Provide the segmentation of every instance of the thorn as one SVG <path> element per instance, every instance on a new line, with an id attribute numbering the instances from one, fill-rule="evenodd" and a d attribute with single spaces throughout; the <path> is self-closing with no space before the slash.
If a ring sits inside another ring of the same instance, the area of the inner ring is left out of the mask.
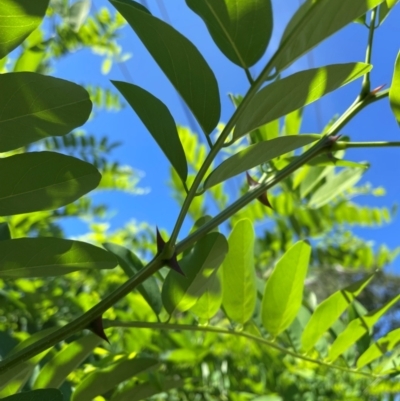
<path id="1" fill-rule="evenodd" d="M 177 260 L 177 258 L 176 251 L 169 261 L 165 261 L 167 262 L 167 266 L 171 268 L 171 269 L 184 276 L 184 277 L 186 276 L 182 269 L 181 268 Z"/>
<path id="2" fill-rule="evenodd" d="M 384 85 L 381 85 L 374 89 L 370 92 L 370 95 L 374 95 L 378 92 L 383 88 L 387 85 L 386 84 L 382 84 Z"/>
<path id="3" fill-rule="evenodd" d="M 266 192 L 256 198 L 262 203 L 262 204 L 272 209 L 273 209 L 272 206 L 269 201 L 267 194 L 267 192 Z M 249 187 L 252 189 L 260 185 L 260 183 L 252 178 L 249 174 L 250 173 L 246 172 L 246 176 Z"/>
<path id="4" fill-rule="evenodd" d="M 166 243 L 163 239 L 158 229 L 158 227 L 156 227 L 156 231 L 157 245 L 157 252 L 158 254 L 161 253 L 164 248 Z"/>
<path id="5" fill-rule="evenodd" d="M 333 143 L 338 141 L 342 136 L 343 135 L 339 134 L 337 135 L 333 135 L 329 136 L 329 140 Z"/>
<path id="6" fill-rule="evenodd" d="M 180 274 L 184 276 L 185 276 L 185 274 L 181 268 L 177 260 L 177 255 L 175 251 L 174 253 L 170 259 L 167 259 L 163 260 L 166 266 L 170 268 Z M 166 244 L 166 243 L 163 239 L 158 229 L 158 227 L 156 227 L 157 247 L 157 254 L 160 254 L 163 250 Z"/>
<path id="7" fill-rule="evenodd" d="M 248 184 L 250 188 L 251 189 L 258 186 L 259 185 L 258 181 L 254 180 L 249 174 L 246 170 L 246 176 Z"/>
<path id="8" fill-rule="evenodd" d="M 88 329 L 101 338 L 106 341 L 110 344 L 110 342 L 107 336 L 104 331 L 103 324 L 102 316 L 99 316 L 88 325 L 87 328 Z"/>

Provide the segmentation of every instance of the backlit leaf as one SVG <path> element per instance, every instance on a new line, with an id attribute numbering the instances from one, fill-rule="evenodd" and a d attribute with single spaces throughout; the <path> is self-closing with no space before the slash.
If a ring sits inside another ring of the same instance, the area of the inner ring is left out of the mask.
<path id="1" fill-rule="evenodd" d="M 25 392 L 13 395 L 2 399 L 2 401 L 63 401 L 64 399 L 63 395 L 59 390 L 51 388 L 52 389 L 44 389 Z"/>
<path id="2" fill-rule="evenodd" d="M 120 81 L 111 81 L 121 93 L 137 114 L 177 172 L 184 183 L 187 178 L 188 169 L 185 154 L 179 138 L 175 122 L 167 107 L 161 101 L 151 94 L 138 86 Z"/>
<path id="3" fill-rule="evenodd" d="M 389 92 L 389 99 L 391 108 L 396 119 L 400 125 L 400 52 L 399 52 L 396 59 L 392 81 L 392 83 Z"/>
<path id="4" fill-rule="evenodd" d="M 16 73 L 0 74 L 1 95 L 0 100 L 0 152 L 6 152 L 26 145 L 49 136 L 59 136 L 67 134 L 73 129 L 84 124 L 89 117 L 92 107 L 88 92 L 80 86 L 68 81 L 31 72 L 20 72 Z"/>
<path id="5" fill-rule="evenodd" d="M 228 244 L 225 238 L 221 233 L 213 232 L 199 240 L 191 253 L 178 262 L 186 276 L 183 276 L 172 269 L 168 274 L 163 285 L 162 292 L 162 300 L 165 308 L 171 316 L 176 311 L 184 312 L 193 307 L 199 298 L 204 293 L 207 284 L 215 271 L 222 263 L 228 250 Z"/>
<path id="6" fill-rule="evenodd" d="M 381 25 L 388 16 L 392 10 L 394 6 L 398 3 L 399 0 L 386 0 L 382 2 L 379 8 L 379 25 Z"/>
<path id="7" fill-rule="evenodd" d="M 0 5 L 0 60 L 23 42 L 28 35 L 38 27 L 44 16 L 50 0 L 1 0 Z"/>
<path id="8" fill-rule="evenodd" d="M 227 58 L 244 69 L 250 67 L 258 61 L 264 53 L 271 37 L 273 23 L 271 1 L 266 0 L 185 0 L 189 7 L 203 19 L 214 41 Z"/>
<path id="9" fill-rule="evenodd" d="M 207 178 L 204 184 L 205 189 L 209 188 L 239 174 L 244 172 L 300 147 L 307 145 L 321 138 L 319 135 L 299 135 L 297 136 L 287 136 L 275 138 L 270 140 L 256 143 L 252 145 L 223 161 Z"/>
<path id="10" fill-rule="evenodd" d="M 76 200 L 85 194 L 96 188 L 100 180 L 101 176 L 97 169 L 92 165 L 79 159 L 54 152 L 44 151 L 18 154 L 4 158 L 0 158 L 0 215 L 5 216 L 44 210 L 52 210 L 68 204 Z"/>
<path id="11" fill-rule="evenodd" d="M 302 335 L 302 348 L 306 353 L 315 345 L 320 338 L 340 317 L 351 303 L 371 281 L 374 275 L 369 275 L 368 277 L 332 294 L 318 305 L 306 326 Z"/>
<path id="12" fill-rule="evenodd" d="M 91 373 L 78 384 L 72 395 L 71 401 L 88 401 L 111 390 L 122 382 L 137 375 L 156 368 L 159 364 L 157 360 L 149 358 L 135 358 L 133 359 L 128 359 L 120 360 L 103 369 L 98 369 Z"/>
<path id="13" fill-rule="evenodd" d="M 302 303 L 304 283 L 308 268 L 309 261 L 311 253 L 311 246 L 305 241 L 299 241 L 288 250 L 277 263 L 273 271 L 266 284 L 262 302 L 262 321 L 264 326 L 269 333 L 275 337 L 288 328 L 296 317 Z"/>
<path id="14" fill-rule="evenodd" d="M 265 124 L 313 102 L 317 100 L 326 94 L 337 89 L 362 76 L 371 70 L 372 66 L 364 63 L 332 64 L 324 67 L 311 69 L 299 72 L 274 82 L 260 90 L 251 100 L 239 119 L 232 138 L 237 139 L 249 132 Z"/>
<path id="15" fill-rule="evenodd" d="M 359 339 L 371 329 L 372 329 L 376 322 L 400 299 L 400 294 L 380 308 L 370 312 L 360 318 L 351 321 L 345 329 L 337 338 L 332 345 L 327 358 L 329 362 L 333 362 Z"/>
<path id="16" fill-rule="evenodd" d="M 74 271 L 92 269 L 109 269 L 113 268 L 117 265 L 117 261 L 113 255 L 103 249 L 84 242 L 55 238 L 47 237 L 45 238 L 20 238 L 9 240 L 0 241 L 0 278 L 39 277 L 63 275 Z"/>
<path id="17" fill-rule="evenodd" d="M 243 325 L 252 317 L 255 307 L 257 294 L 255 268 L 254 253 L 255 235 L 252 223 L 249 219 L 244 219 L 237 222 L 232 231 L 228 239 L 229 251 L 223 263 L 222 268 L 223 304 L 224 310 L 228 317 L 234 321 Z"/>
<path id="18" fill-rule="evenodd" d="M 41 368 L 40 372 L 33 385 L 33 389 L 48 388 L 59 388 L 63 383 L 69 374 L 76 368 L 90 355 L 93 350 L 102 340 L 98 336 L 91 334 L 72 342 L 59 352 Z"/>
<path id="19" fill-rule="evenodd" d="M 191 110 L 205 133 L 209 134 L 216 127 L 220 117 L 220 103 L 218 85 L 213 73 L 201 54 L 190 41 L 171 26 L 147 12 L 145 8 L 136 2 L 128 0 L 110 0 L 111 4 L 120 12 L 134 30 L 147 49 Z"/>

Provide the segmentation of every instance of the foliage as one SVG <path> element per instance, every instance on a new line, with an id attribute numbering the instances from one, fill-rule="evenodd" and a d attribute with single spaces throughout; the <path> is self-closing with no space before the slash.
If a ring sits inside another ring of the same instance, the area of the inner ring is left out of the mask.
<path id="1" fill-rule="evenodd" d="M 383 22 L 397 1 L 369 0 L 306 0 L 289 22 L 279 46 L 255 80 L 248 68 L 259 61 L 268 47 L 273 24 L 271 1 L 187 1 L 187 6 L 202 18 L 220 51 L 243 70 L 250 83 L 245 96 L 231 96 L 236 108 L 226 125 L 218 125 L 221 111 L 217 78 L 197 48 L 173 27 L 152 15 L 143 5 L 131 0 L 109 0 L 119 13 L 102 10 L 90 14 L 90 1 L 43 1 L 7 0 L 0 7 L 0 36 L 9 39 L 1 43 L 0 148 L 0 210 L 2 218 L 0 225 L 0 398 L 13 401 L 34 400 L 175 400 L 384 400 L 398 391 L 399 360 L 397 318 L 398 280 L 381 270 L 395 259 L 399 249 L 377 248 L 352 234 L 352 226 L 379 226 L 390 221 L 394 211 L 357 205 L 353 198 L 366 194 L 381 195 L 383 189 L 357 185 L 369 165 L 345 159 L 347 148 L 399 146 L 388 142 L 354 142 L 339 135 L 345 125 L 367 106 L 387 97 L 398 121 L 400 72 L 397 59 L 391 89 L 370 89 L 370 50 L 364 63 L 335 64 L 280 77 L 288 66 L 319 43 L 353 21 L 364 22 L 366 13 L 370 14 L 368 47 L 372 47 L 374 30 Z M 139 86 L 115 80 L 113 84 L 133 108 L 171 164 L 171 189 L 182 208 L 167 242 L 145 224 L 131 224 L 110 234 L 106 225 L 92 221 L 91 232 L 77 240 L 65 239 L 60 220 L 73 216 L 88 219 L 105 214 L 106 206 L 94 206 L 88 193 L 96 188 L 138 193 L 133 169 L 109 161 L 109 153 L 117 144 L 74 130 L 90 119 L 93 102 L 98 109 L 119 110 L 122 104 L 109 89 L 80 86 L 48 75 L 56 59 L 85 46 L 104 56 L 103 73 L 107 72 L 111 63 L 126 60 L 116 40 L 125 18 L 192 112 L 203 131 L 203 136 L 176 125 L 166 105 Z M 301 133 L 302 107 L 362 76 L 362 87 L 353 104 L 318 134 Z M 185 218 L 190 217 L 194 227 L 182 241 L 176 242 Z M 228 190 L 226 181 L 232 178 L 240 184 L 238 193 Z M 5 20 L 24 21 L 8 28 Z M 49 19 L 54 34 L 47 39 Z"/>

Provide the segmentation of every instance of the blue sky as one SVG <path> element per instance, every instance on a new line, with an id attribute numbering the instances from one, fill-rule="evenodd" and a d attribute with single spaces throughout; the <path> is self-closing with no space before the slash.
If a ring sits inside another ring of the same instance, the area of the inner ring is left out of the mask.
<path id="1" fill-rule="evenodd" d="M 110 222 L 115 229 L 131 219 L 148 222 L 171 231 L 179 210 L 167 185 L 169 164 L 166 159 L 133 111 L 127 107 L 119 113 L 99 113 L 94 120 L 82 127 L 92 134 L 109 136 L 112 141 L 122 141 L 124 145 L 112 152 L 115 159 L 145 173 L 139 185 L 150 188 L 150 193 L 142 196 L 111 193 L 95 195 L 95 201 L 106 201 L 115 213 Z M 164 10 L 160 11 L 159 3 L 164 5 L 170 23 L 196 45 L 208 62 L 218 79 L 222 103 L 222 113 L 221 122 L 227 122 L 233 109 L 227 93 L 244 94 L 248 88 L 247 80 L 242 70 L 226 59 L 212 41 L 204 24 L 185 4 L 184 0 L 146 0 L 152 14 L 165 19 Z M 187 125 L 188 121 L 175 91 L 128 25 L 122 32 L 121 44 L 125 52 L 132 53 L 132 58 L 125 63 L 134 83 L 143 87 L 161 99 L 169 108 L 178 124 Z M 386 196 L 378 198 L 367 196 L 356 199 L 362 205 L 391 206 L 400 199 L 400 148 L 389 149 L 355 150 L 348 153 L 347 159 L 371 162 L 371 168 L 365 175 L 362 182 L 369 182 L 374 186 L 384 186 L 387 192 Z M 288 69 L 286 73 L 292 73 L 299 70 L 336 63 L 364 60 L 368 30 L 359 24 L 353 24 L 323 43 Z M 396 7 L 381 27 L 376 31 L 372 61 L 374 68 L 372 72 L 372 88 L 383 84 L 390 85 L 395 58 L 400 47 L 400 7 Z M 366 109 L 343 130 L 353 141 L 400 140 L 400 130 L 392 114 L 387 100 L 383 100 Z M 101 58 L 85 51 L 69 55 L 56 65 L 54 75 L 83 84 L 101 85 L 112 88 L 109 79 L 126 81 L 121 69 L 115 64 L 108 75 L 101 75 Z M 361 84 L 359 80 L 307 107 L 305 111 L 302 133 L 318 132 L 335 114 L 343 112 L 357 96 Z M 273 36 L 266 54 L 251 70 L 254 76 L 260 71 L 264 63 L 276 48 L 285 25 L 299 4 L 299 0 L 273 0 L 274 22 Z M 376 229 L 355 229 L 356 234 L 368 239 L 394 247 L 400 245 L 400 219 L 396 217 L 392 224 Z M 82 234 L 86 229 L 75 222 L 66 226 L 70 235 Z M 112 8 L 106 0 L 93 0 L 98 11 L 102 6 Z M 190 224 L 185 224 L 183 233 L 189 229 Z M 400 266 L 400 259 L 393 266 Z"/>

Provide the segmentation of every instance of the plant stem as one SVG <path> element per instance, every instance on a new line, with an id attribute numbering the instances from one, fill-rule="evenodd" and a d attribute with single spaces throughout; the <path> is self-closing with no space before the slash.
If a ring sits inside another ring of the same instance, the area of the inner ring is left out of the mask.
<path id="1" fill-rule="evenodd" d="M 366 372 L 353 369 L 338 365 L 331 364 L 323 361 L 314 359 L 282 347 L 274 342 L 268 340 L 243 331 L 239 331 L 229 330 L 221 327 L 203 326 L 199 326 L 184 324 L 178 324 L 151 322 L 129 322 L 106 320 L 105 318 L 104 323 L 104 327 L 107 328 L 117 327 L 122 328 L 144 328 L 156 330 L 186 331 L 220 333 L 218 334 L 230 335 L 238 337 L 244 337 L 280 351 L 284 354 L 289 355 L 295 358 L 320 365 L 321 366 L 332 368 L 346 372 L 353 373 L 372 378 L 379 378 L 379 376 Z"/>
<path id="2" fill-rule="evenodd" d="M 369 64 L 371 63 L 373 41 L 375 28 L 375 24 L 377 12 L 377 7 L 371 11 L 371 17 L 370 21 L 369 28 L 368 42 L 366 51 L 365 62 Z M 362 87 L 360 95 L 360 99 L 362 99 L 368 95 L 371 91 L 370 78 L 370 71 L 363 77 Z"/>
<path id="3" fill-rule="evenodd" d="M 335 144 L 334 149 L 338 149 L 361 148 L 368 148 L 387 147 L 400 147 L 400 142 L 383 141 L 373 142 L 342 142 L 340 141 Z"/>

